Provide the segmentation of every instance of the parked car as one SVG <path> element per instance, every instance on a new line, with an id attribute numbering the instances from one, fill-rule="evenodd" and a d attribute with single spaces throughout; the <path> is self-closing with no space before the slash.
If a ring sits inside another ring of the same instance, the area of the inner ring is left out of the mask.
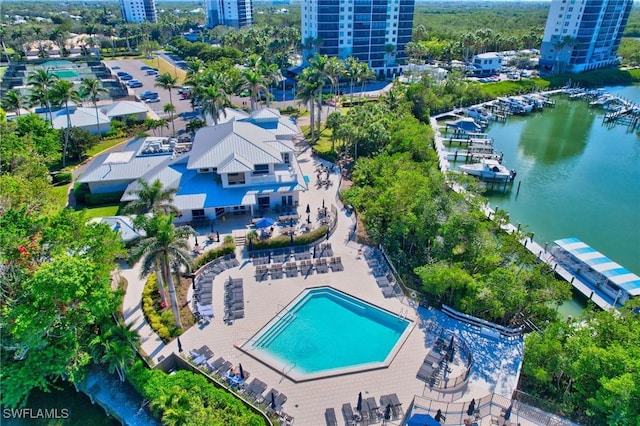
<path id="1" fill-rule="evenodd" d="M 157 97 L 153 98 L 149 98 L 143 99 L 144 102 L 149 103 L 156 103 L 160 102 L 160 99 Z"/>
<path id="2" fill-rule="evenodd" d="M 138 80 L 132 79 L 126 84 L 131 88 L 136 88 L 143 87 L 143 83 Z"/>
<path id="3" fill-rule="evenodd" d="M 120 69 L 120 66 L 115 65 L 111 67 L 112 70 L 116 70 Z"/>
<path id="4" fill-rule="evenodd" d="M 144 65 L 140 67 L 140 70 L 151 70 L 152 68 L 152 67 L 145 65 Z"/>
<path id="5" fill-rule="evenodd" d="M 131 75 L 126 72 L 122 71 L 119 71 L 115 74 L 119 77 L 125 76 L 127 75 Z"/>
<path id="6" fill-rule="evenodd" d="M 158 75 L 158 71 L 152 69 L 148 69 L 146 72 L 146 75 Z"/>
<path id="7" fill-rule="evenodd" d="M 143 100 L 149 99 L 158 98 L 159 96 L 158 92 L 152 91 L 144 91 L 141 95 L 140 93 L 140 98 Z"/>

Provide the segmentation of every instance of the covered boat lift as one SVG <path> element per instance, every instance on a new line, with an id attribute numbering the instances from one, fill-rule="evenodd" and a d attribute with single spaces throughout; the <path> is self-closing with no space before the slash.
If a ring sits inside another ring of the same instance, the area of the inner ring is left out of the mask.
<path id="1" fill-rule="evenodd" d="M 583 242 L 576 238 L 566 238 L 554 241 L 555 246 L 552 250 L 552 254 L 559 263 L 579 277 L 582 282 L 588 285 L 591 291 L 608 300 L 611 305 L 616 307 L 621 305 L 631 298 L 640 296 L 640 277 L 610 259 Z M 574 287 L 591 299 L 592 294 L 586 294 L 584 288 L 573 283 Z"/>

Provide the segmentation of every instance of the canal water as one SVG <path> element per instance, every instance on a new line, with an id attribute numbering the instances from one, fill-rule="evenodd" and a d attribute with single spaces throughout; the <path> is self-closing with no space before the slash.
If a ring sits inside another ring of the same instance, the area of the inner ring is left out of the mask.
<path id="1" fill-rule="evenodd" d="M 565 96 L 555 96 L 557 106 L 524 116 L 513 116 L 503 123 L 492 123 L 488 130 L 496 149 L 504 153 L 504 164 L 511 169 L 516 169 L 517 174 L 512 191 L 488 193 L 487 197 L 492 208 L 498 207 L 509 212 L 511 224 L 521 224 L 529 232 L 535 232 L 534 239 L 541 244 L 565 237 L 576 237 L 636 274 L 640 275 L 640 137 L 623 125 L 603 125 L 604 110 L 591 108 L 586 100 L 570 100 Z M 610 93 L 615 93 L 640 105 L 640 86 L 605 88 Z M 583 309 L 584 300 L 575 296 L 572 302 L 561 308 L 562 314 L 575 316 Z M 515 190 L 521 181 L 519 195 Z"/>

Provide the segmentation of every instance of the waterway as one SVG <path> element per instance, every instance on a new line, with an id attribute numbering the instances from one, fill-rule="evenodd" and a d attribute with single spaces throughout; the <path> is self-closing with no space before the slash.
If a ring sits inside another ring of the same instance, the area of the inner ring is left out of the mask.
<path id="1" fill-rule="evenodd" d="M 518 172 L 512 191 L 487 193 L 491 207 L 508 210 L 512 224 L 522 224 L 526 231 L 535 233 L 534 239 L 542 244 L 566 237 L 577 237 L 636 274 L 640 273 L 640 137 L 623 125 L 603 125 L 604 110 L 589 107 L 585 100 L 570 100 L 565 96 L 556 96 L 556 107 L 524 116 L 513 116 L 503 123 L 492 123 L 487 133 L 494 138 L 495 149 L 504 153 L 504 164 Z M 616 94 L 640 104 L 640 86 L 604 88 L 609 92 Z M 584 301 L 575 297 L 572 302 L 561 309 L 564 315 L 574 315 L 582 309 Z M 515 193 L 519 181 L 521 184 L 519 194 Z"/>

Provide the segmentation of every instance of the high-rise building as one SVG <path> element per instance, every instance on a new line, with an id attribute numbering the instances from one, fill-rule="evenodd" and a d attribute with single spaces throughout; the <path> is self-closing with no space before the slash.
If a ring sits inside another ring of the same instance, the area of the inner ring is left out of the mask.
<path id="1" fill-rule="evenodd" d="M 620 61 L 616 54 L 631 10 L 633 0 L 552 0 L 542 41 L 540 56 L 540 69 L 544 72 L 570 72 L 574 73 L 617 65 Z"/>
<path id="2" fill-rule="evenodd" d="M 232 27 L 236 28 L 240 28 L 253 25 L 253 11 L 252 0 L 205 0 L 204 5 L 207 20 L 206 26 L 210 28 L 220 25 Z"/>
<path id="3" fill-rule="evenodd" d="M 343 59 L 352 56 L 368 64 L 377 74 L 389 77 L 399 74 L 407 59 L 405 48 L 406 44 L 411 41 L 415 0 L 302 0 L 302 41 L 304 45 L 304 62 L 315 52 L 332 56 L 337 56 Z"/>
<path id="4" fill-rule="evenodd" d="M 140 23 L 144 21 L 157 22 L 155 0 L 120 0 L 120 6 L 122 17 L 125 22 L 131 22 Z"/>

